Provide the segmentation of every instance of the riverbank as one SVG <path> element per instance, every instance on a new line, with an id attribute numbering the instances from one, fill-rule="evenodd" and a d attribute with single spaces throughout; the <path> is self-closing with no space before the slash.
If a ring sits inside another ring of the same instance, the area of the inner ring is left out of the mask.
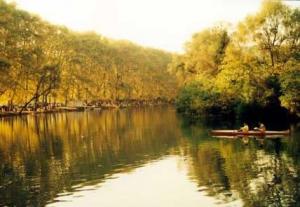
<path id="1" fill-rule="evenodd" d="M 50 109 L 40 109 L 36 111 L 22 111 L 21 113 L 17 111 L 8 111 L 0 112 L 0 118 L 3 117 L 17 116 L 26 115 L 30 115 L 44 113 L 51 113 L 66 112 L 83 111 L 84 111 L 84 108 L 82 107 L 58 107 L 60 108 Z"/>
<path id="2" fill-rule="evenodd" d="M 116 109 L 132 107 L 155 106 L 170 104 L 173 104 L 173 101 L 159 100 L 138 100 L 140 101 L 134 100 L 136 101 L 128 100 L 124 100 L 120 101 L 100 101 L 91 103 L 86 105 L 68 106 L 64 106 L 60 104 L 49 104 L 46 106 L 41 106 L 34 110 L 33 107 L 29 107 L 25 110 L 20 113 L 19 108 L 18 106 L 9 107 L 13 109 L 11 110 L 4 110 L 9 108 L 5 106 L 0 107 L 0 118 L 3 117 L 17 116 L 26 115 L 30 115 L 46 113 L 55 113 L 66 112 L 87 111 L 96 110 L 98 111 L 108 109 Z"/>
<path id="3" fill-rule="evenodd" d="M 289 124 L 294 123 L 299 123 L 300 119 L 299 114 L 291 113 L 286 109 L 278 105 L 276 106 L 269 105 L 264 107 L 257 105 L 244 105 L 240 104 L 235 106 L 220 108 L 208 108 L 208 110 L 197 110 L 189 108 L 180 108 L 176 105 L 178 113 L 182 114 L 183 117 L 190 123 L 195 123 L 199 122 L 201 123 L 205 123 L 209 125 L 214 124 L 231 123 L 229 128 L 235 126 L 233 125 L 239 126 L 245 123 L 253 127 L 257 126 L 258 122 L 262 122 L 268 125 L 269 128 L 272 124 L 271 128 L 278 129 L 284 126 L 282 130 L 286 128 Z"/>

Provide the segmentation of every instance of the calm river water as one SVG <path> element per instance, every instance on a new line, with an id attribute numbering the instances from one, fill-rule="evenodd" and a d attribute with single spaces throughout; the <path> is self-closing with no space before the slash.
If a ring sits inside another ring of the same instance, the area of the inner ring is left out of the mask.
<path id="1" fill-rule="evenodd" d="M 217 126 L 201 124 L 190 125 L 179 116 L 172 107 L 149 107 L 137 109 L 107 110 L 100 112 L 83 112 L 52 114 L 44 114 L 33 116 L 15 117 L 0 119 L 0 206 L 57 206 L 146 207 L 245 206 L 300 206 L 300 138 L 299 127 L 292 125 L 292 137 L 261 140 L 223 139 L 210 137 L 209 130 Z M 226 129 L 226 124 L 221 127 Z"/>

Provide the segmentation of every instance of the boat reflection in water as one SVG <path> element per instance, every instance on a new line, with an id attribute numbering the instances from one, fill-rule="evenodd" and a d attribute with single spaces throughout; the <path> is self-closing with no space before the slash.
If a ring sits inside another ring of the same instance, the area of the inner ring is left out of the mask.
<path id="1" fill-rule="evenodd" d="M 216 206 L 220 205 L 235 206 L 295 206 L 300 199 L 300 146 L 299 131 L 295 128 L 289 139 L 254 139 L 249 136 L 246 146 L 241 139 L 222 139 L 210 137 L 209 128 L 202 124 L 192 125 L 186 124 L 176 113 L 173 107 L 149 107 L 137 109 L 110 110 L 99 112 L 84 112 L 53 114 L 7 118 L 0 120 L 0 206 L 161 206 Z"/>

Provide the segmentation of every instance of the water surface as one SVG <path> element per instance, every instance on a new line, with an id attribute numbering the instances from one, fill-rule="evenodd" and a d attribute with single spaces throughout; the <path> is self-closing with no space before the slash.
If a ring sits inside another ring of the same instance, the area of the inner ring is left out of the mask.
<path id="1" fill-rule="evenodd" d="M 292 126 L 292 136 L 288 138 L 279 138 L 262 140 L 258 139 L 221 139 L 210 137 L 209 132 L 210 128 L 215 127 L 214 123 L 189 125 L 178 115 L 172 107 L 149 107 L 136 109 L 108 110 L 100 112 L 84 112 L 49 114 L 43 114 L 35 116 L 13 117 L 0 120 L 0 206 L 123 206 L 133 207 L 138 206 L 168 206 L 173 207 L 192 206 L 300 206 L 300 140 L 299 131 L 296 126 Z"/>

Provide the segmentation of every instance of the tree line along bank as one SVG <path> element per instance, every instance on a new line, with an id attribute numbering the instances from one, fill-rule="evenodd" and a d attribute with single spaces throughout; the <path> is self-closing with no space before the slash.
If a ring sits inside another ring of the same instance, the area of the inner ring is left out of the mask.
<path id="1" fill-rule="evenodd" d="M 177 77 L 180 85 L 180 91 L 176 102 L 178 110 L 193 116 L 213 115 L 231 117 L 237 117 L 260 118 L 264 119 L 289 116 L 297 118 L 300 114 L 300 8 L 289 7 L 279 0 L 265 0 L 257 13 L 248 16 L 235 27 L 225 24 L 221 24 L 194 34 L 191 40 L 186 43 L 186 49 L 184 54 L 176 56 L 169 67 Z"/>
<path id="2" fill-rule="evenodd" d="M 154 102 L 163 100 L 167 102 L 174 100 L 177 90 L 177 85 L 175 77 L 167 71 L 167 66 L 171 61 L 172 57 L 170 53 L 156 49 L 142 47 L 126 40 L 113 40 L 92 32 L 81 33 L 72 31 L 65 27 L 53 25 L 44 21 L 39 17 L 19 9 L 13 4 L 6 3 L 4 0 L 0 0 L 0 102 L 4 110 L 14 111 L 47 109 L 47 107 L 59 105 L 85 105 L 106 103 L 112 106 L 122 102 L 127 104 L 131 102 L 135 104 L 140 103 Z"/>

